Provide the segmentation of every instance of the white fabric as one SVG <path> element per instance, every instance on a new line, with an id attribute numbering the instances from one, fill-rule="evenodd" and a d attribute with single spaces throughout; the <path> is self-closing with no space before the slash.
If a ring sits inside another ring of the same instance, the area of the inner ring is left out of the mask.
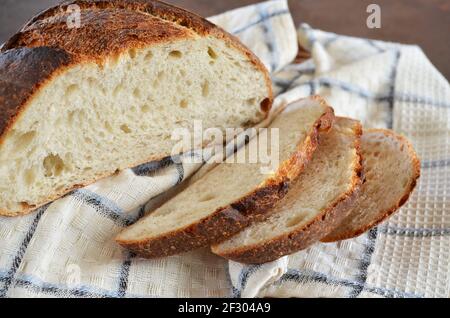
<path id="1" fill-rule="evenodd" d="M 176 256 L 152 260 L 136 258 L 115 244 L 113 239 L 118 232 L 144 214 L 146 201 L 149 208 L 162 194 L 194 173 L 201 166 L 183 161 L 178 165 L 169 159 L 128 170 L 73 193 L 28 216 L 16 218 L 0 218 L 0 296 L 13 297 L 249 297 L 450 297 L 450 146 L 450 90 L 448 82 L 432 65 L 418 47 L 345 37 L 312 29 L 305 24 L 296 32 L 285 0 L 276 0 L 232 11 L 211 19 L 236 35 L 260 57 L 273 73 L 277 105 L 313 94 L 322 94 L 339 114 L 361 119 L 366 127 L 391 127 L 411 139 L 422 160 L 422 177 L 413 196 L 400 212 L 378 228 L 358 238 L 334 244 L 318 244 L 306 250 L 268 264 L 249 266 L 226 261 L 203 249 Z M 301 45 L 312 52 L 312 59 L 300 64 L 291 64 L 297 52 L 297 36 Z"/>

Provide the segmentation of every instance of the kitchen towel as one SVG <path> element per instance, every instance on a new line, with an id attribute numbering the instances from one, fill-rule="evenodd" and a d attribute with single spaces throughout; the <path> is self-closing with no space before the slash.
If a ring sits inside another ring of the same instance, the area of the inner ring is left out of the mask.
<path id="1" fill-rule="evenodd" d="M 224 260 L 203 249 L 171 257 L 149 260 L 139 258 L 116 245 L 113 238 L 122 228 L 135 222 L 170 192 L 202 167 L 189 161 L 191 154 L 178 160 L 171 158 L 130 169 L 74 192 L 27 216 L 16 218 L 0 218 L 0 296 L 5 297 L 439 297 L 450 297 L 450 180 L 450 87 L 444 77 L 437 71 L 418 47 L 348 37 L 320 31 L 305 25 L 295 29 L 285 0 L 275 0 L 231 11 L 210 19 L 237 36 L 260 57 L 271 72 L 277 97 L 275 107 L 315 93 L 324 96 L 335 109 L 337 114 L 359 118 L 366 127 L 388 127 L 410 138 L 422 160 L 422 177 L 410 201 L 388 222 L 355 239 L 329 244 L 318 244 L 306 250 L 265 265 L 248 266 Z M 299 44 L 311 54 L 311 58 L 301 63 L 294 62 Z"/>

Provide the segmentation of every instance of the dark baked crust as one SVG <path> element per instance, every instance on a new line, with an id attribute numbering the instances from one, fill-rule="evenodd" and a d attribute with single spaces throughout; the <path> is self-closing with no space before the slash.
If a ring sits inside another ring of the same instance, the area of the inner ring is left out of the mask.
<path id="1" fill-rule="evenodd" d="M 154 0 L 75 0 L 67 1 L 42 12 L 33 18 L 16 34 L 7 41 L 0 49 L 0 146 L 22 112 L 32 100 L 35 94 L 55 76 L 73 65 L 91 62 L 102 64 L 106 58 L 128 52 L 132 54 L 133 50 L 159 43 L 170 43 L 174 41 L 210 35 L 224 40 L 228 45 L 238 49 L 265 77 L 268 95 L 261 105 L 261 109 L 268 114 L 273 101 L 272 85 L 267 70 L 257 57 L 234 37 L 208 21 L 188 11 Z M 57 198 L 73 189 L 89 184 L 108 175 L 103 175 L 96 179 L 87 181 L 54 194 L 46 200 L 31 206 L 24 204 L 22 211 L 17 212 L 0 210 L 0 215 L 16 215 L 26 213 Z M 68 16 L 67 7 L 75 4 L 81 8 L 81 27 L 69 29 L 66 23 Z M 167 154 L 146 159 L 155 160 Z"/>
<path id="2" fill-rule="evenodd" d="M 57 70 L 70 64 L 75 62 L 74 56 L 62 50 L 46 47 L 40 47 L 38 48 L 22 48 L 10 50 L 0 55 L 0 139 L 19 115 L 22 109 L 22 105 L 43 85 L 50 79 Z"/>
<path id="3" fill-rule="evenodd" d="M 263 243 L 236 249 L 226 252 L 222 252 L 212 246 L 213 253 L 228 259 L 247 264 L 259 264 L 273 261 L 283 256 L 291 254 L 306 248 L 318 241 L 333 230 L 348 214 L 348 209 L 356 198 L 362 181 L 362 160 L 360 152 L 360 137 L 362 133 L 361 124 L 355 121 L 355 125 L 353 129 L 355 136 L 355 141 L 354 146 L 357 151 L 357 155 L 354 164 L 354 170 L 350 189 L 337 198 L 325 208 L 312 220 L 307 224 L 288 233 L 279 236 Z"/>
<path id="4" fill-rule="evenodd" d="M 421 165 L 420 161 L 412 145 L 405 137 L 398 135 L 391 130 L 379 129 L 368 129 L 367 132 L 379 132 L 390 136 L 395 139 L 398 139 L 402 144 L 406 146 L 411 158 L 411 164 L 413 167 L 413 174 L 408 187 L 403 194 L 393 206 L 386 210 L 379 212 L 376 218 L 372 219 L 368 219 L 366 224 L 361 225 L 361 226 L 350 231 L 340 233 L 336 233 L 331 232 L 327 237 L 321 239 L 322 242 L 332 242 L 354 238 L 368 231 L 383 222 L 402 207 L 407 201 L 415 188 L 420 177 Z M 338 224 L 337 228 L 339 228 Z"/>
<path id="5" fill-rule="evenodd" d="M 297 144 L 297 150 L 292 155 L 290 159 L 281 164 L 276 175 L 268 179 L 265 184 L 226 207 L 219 208 L 212 214 L 198 222 L 185 227 L 154 238 L 137 240 L 120 239 L 120 233 L 116 240 L 119 244 L 141 256 L 149 258 L 167 256 L 222 242 L 256 221 L 261 221 L 268 217 L 272 208 L 287 192 L 291 183 L 301 172 L 312 156 L 318 145 L 318 137 L 320 133 L 328 131 L 334 122 L 334 110 L 329 106 L 323 115 L 315 123 L 304 143 Z M 315 97 L 323 103 L 325 101 Z"/>
<path id="6" fill-rule="evenodd" d="M 235 37 L 202 17 L 178 7 L 154 0 L 70 0 L 48 9 L 35 16 L 15 35 L 4 44 L 2 51 L 23 46 L 33 47 L 38 46 L 52 46 L 61 48 L 69 52 L 94 59 L 99 63 L 108 55 L 117 55 L 127 50 L 161 42 L 169 42 L 190 37 L 210 35 L 223 40 L 229 45 L 241 51 L 265 77 L 268 94 L 267 99 L 262 102 L 261 109 L 268 114 L 273 101 L 273 94 L 270 76 L 266 68 L 256 56 Z M 78 5 L 81 10 L 81 28 L 68 28 L 66 22 L 69 14 L 67 10 L 70 5 Z"/>
<path id="7" fill-rule="evenodd" d="M 254 221 L 263 220 L 265 215 L 274 205 L 274 203 L 281 199 L 288 192 L 289 182 L 287 179 L 279 184 L 270 185 L 258 190 L 227 207 L 219 209 L 212 215 L 202 220 L 183 229 L 171 232 L 156 238 L 149 240 L 132 241 L 116 239 L 119 244 L 142 257 L 151 258 L 168 256 L 192 250 L 225 240 L 249 225 Z"/>
<path id="8" fill-rule="evenodd" d="M 142 47 L 153 43 L 174 41 L 195 36 L 195 32 L 154 16 L 147 14 L 126 9 L 120 10 L 113 7 L 100 8 L 87 6 L 80 11 L 81 16 L 80 20 L 82 24 L 80 28 L 69 28 L 66 24 L 71 15 L 63 9 L 56 11 L 54 16 L 38 19 L 23 30 L 5 45 L 5 49 L 12 47 L 32 47 L 47 46 L 58 47 L 74 54 L 97 59 L 101 62 L 107 55 L 120 53 L 128 49 Z"/>

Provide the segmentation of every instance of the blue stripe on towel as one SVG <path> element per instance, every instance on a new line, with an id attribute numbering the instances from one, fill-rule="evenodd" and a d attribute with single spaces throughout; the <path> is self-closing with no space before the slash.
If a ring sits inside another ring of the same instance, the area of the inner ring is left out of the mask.
<path id="1" fill-rule="evenodd" d="M 239 298 L 240 298 L 242 293 L 242 292 L 246 287 L 247 282 L 250 276 L 261 268 L 263 266 L 258 264 L 259 265 L 249 265 L 244 267 L 241 271 L 239 275 L 238 282 L 238 286 L 237 293 L 233 296 Z"/>
<path id="2" fill-rule="evenodd" d="M 120 269 L 118 293 L 118 297 L 122 298 L 126 296 L 126 293 L 128 288 L 128 284 L 130 269 L 132 265 L 132 261 L 135 256 L 136 256 L 134 253 L 130 252 L 125 252 L 125 258 Z M 137 218 L 138 220 L 144 216 L 145 212 L 145 205 L 140 208 L 139 213 Z"/>
<path id="3" fill-rule="evenodd" d="M 368 269 L 371 263 L 373 252 L 374 254 L 378 231 L 376 227 L 368 231 L 368 240 L 366 245 L 364 251 L 359 267 L 360 273 L 357 277 L 357 282 L 359 283 L 352 291 L 349 296 L 352 298 L 358 297 L 365 288 L 366 283 L 368 275 Z"/>
<path id="4" fill-rule="evenodd" d="M 405 228 L 389 226 L 379 228 L 380 233 L 387 235 L 392 235 L 409 237 L 420 238 L 432 237 L 441 236 L 450 236 L 450 228 Z"/>
<path id="5" fill-rule="evenodd" d="M 18 273 L 13 285 L 16 287 L 32 290 L 35 292 L 47 294 L 59 297 L 64 297 L 73 296 L 77 297 L 114 298 L 120 297 L 120 295 L 116 292 L 92 286 L 82 285 L 70 288 L 61 284 L 58 284 L 46 282 L 39 278 L 32 275 L 22 274 Z M 8 275 L 8 271 L 0 271 L 0 281 L 7 279 Z M 130 294 L 129 297 L 149 297 L 142 295 Z"/>
<path id="6" fill-rule="evenodd" d="M 116 205 L 116 203 L 108 199 L 93 192 L 89 191 L 85 189 L 80 189 L 75 191 L 71 195 L 72 197 L 81 201 L 92 207 L 99 213 L 109 219 L 113 221 L 117 226 L 124 227 L 131 225 L 135 223 L 136 219 L 125 214 L 121 208 Z"/>
<path id="7" fill-rule="evenodd" d="M 269 14 L 260 15 L 258 19 L 255 21 L 242 27 L 240 27 L 232 31 L 231 33 L 237 35 L 253 27 L 265 22 L 266 21 L 275 17 L 286 15 L 290 14 L 289 10 L 285 9 L 277 11 Z"/>
<path id="8" fill-rule="evenodd" d="M 355 288 L 354 287 L 363 288 L 365 292 L 373 293 L 387 297 L 406 298 L 420 298 L 424 296 L 422 295 L 400 291 L 394 289 L 390 289 L 378 287 L 364 286 L 358 281 L 353 281 L 346 279 L 341 279 L 332 277 L 323 273 L 313 271 L 305 270 L 289 269 L 280 279 L 276 284 L 280 284 L 286 281 L 294 281 L 303 284 L 309 282 L 317 282 L 329 285 L 341 286 Z"/>
<path id="9" fill-rule="evenodd" d="M 264 38 L 265 38 L 266 45 L 270 53 L 270 64 L 272 73 L 278 69 L 279 52 L 276 41 L 272 41 L 275 37 L 275 33 L 273 29 L 272 25 L 269 19 L 264 19 L 267 15 L 266 11 L 267 9 L 261 6 L 257 6 L 258 13 L 261 18 L 259 19 L 263 21 L 262 25 L 262 29 L 265 34 Z"/>
<path id="10" fill-rule="evenodd" d="M 11 285 L 14 281 L 15 275 L 21 264 L 26 251 L 30 242 L 33 237 L 40 220 L 42 216 L 47 209 L 49 205 L 47 205 L 40 208 L 36 211 L 36 215 L 32 222 L 30 227 L 27 232 L 21 244 L 20 245 L 15 257 L 14 257 L 12 265 L 7 274 L 3 280 L 4 284 L 0 292 L 0 298 L 5 297 Z"/>
<path id="11" fill-rule="evenodd" d="M 441 159 L 443 160 L 438 160 L 428 161 L 422 162 L 421 166 L 425 169 L 432 168 L 438 168 L 450 166 L 450 159 Z"/>
<path id="12" fill-rule="evenodd" d="M 147 176 L 157 171 L 157 170 L 165 168 L 175 164 L 171 156 L 164 158 L 159 161 L 154 161 L 140 165 L 132 169 L 134 173 L 138 176 Z"/>

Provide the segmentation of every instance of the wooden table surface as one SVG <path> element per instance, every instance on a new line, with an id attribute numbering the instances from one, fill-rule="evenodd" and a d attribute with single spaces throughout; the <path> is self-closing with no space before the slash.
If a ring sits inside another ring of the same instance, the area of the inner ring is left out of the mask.
<path id="1" fill-rule="evenodd" d="M 290 0 L 289 3 L 296 25 L 304 21 L 313 27 L 342 34 L 420 45 L 432 62 L 446 77 L 450 80 L 450 0 Z M 55 0 L 0 0 L 0 42 L 4 41 L 18 29 L 27 19 L 40 10 L 59 2 Z M 257 0 L 165 0 L 168 2 L 186 8 L 204 16 L 210 16 L 234 8 L 258 2 Z M 382 15 L 381 19 L 382 25 L 380 29 L 369 29 L 366 25 L 367 16 L 366 9 L 371 2 L 380 5 Z"/>

